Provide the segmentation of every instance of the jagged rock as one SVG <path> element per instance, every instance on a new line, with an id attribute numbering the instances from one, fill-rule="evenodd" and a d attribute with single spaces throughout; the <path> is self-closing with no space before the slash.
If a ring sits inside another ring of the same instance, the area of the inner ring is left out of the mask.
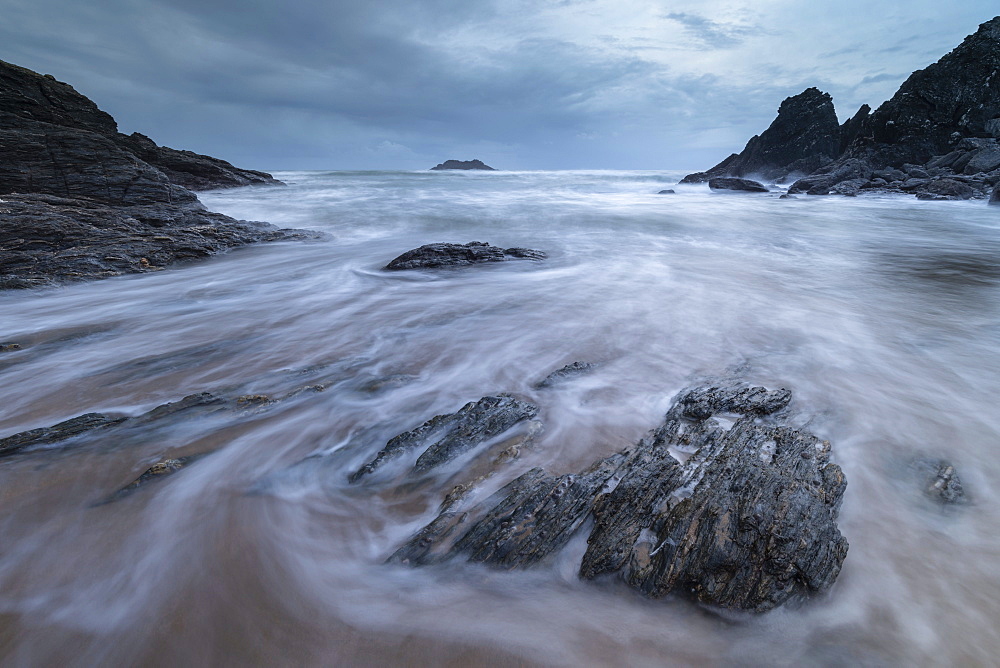
<path id="1" fill-rule="evenodd" d="M 681 183 L 702 182 L 714 177 L 756 175 L 769 181 L 778 180 L 792 173 L 808 174 L 839 156 L 842 131 L 830 95 L 815 88 L 809 88 L 799 94 L 785 99 L 780 105 L 776 119 L 761 135 L 751 138 L 741 153 L 730 157 L 706 172 L 686 176 Z"/>
<path id="2" fill-rule="evenodd" d="M 131 152 L 142 160 L 163 172 L 171 182 L 194 191 L 221 188 L 239 187 L 251 185 L 285 185 L 268 173 L 238 168 L 225 160 L 184 150 L 179 150 L 157 145 L 152 139 L 138 132 L 131 135 L 119 134 L 117 143 Z"/>
<path id="3" fill-rule="evenodd" d="M 30 447 L 56 443 L 93 430 L 110 427 L 124 422 L 127 418 L 121 417 L 111 417 L 98 413 L 88 413 L 56 424 L 50 427 L 37 428 L 22 432 L 0 439 L 0 457 L 8 457 Z"/>
<path id="4" fill-rule="evenodd" d="M 470 402 L 455 413 L 435 416 L 415 429 L 401 434 L 389 440 L 374 458 L 349 476 L 349 481 L 354 483 L 375 472 L 385 464 L 414 449 L 424 448 L 413 467 L 415 472 L 425 472 L 449 461 L 487 441 L 501 435 L 520 422 L 534 417 L 539 409 L 534 404 L 516 399 L 508 395 L 486 396 L 475 402 Z"/>
<path id="5" fill-rule="evenodd" d="M 389 561 L 418 565 L 459 557 L 507 569 L 535 565 L 564 546 L 591 515 L 594 521 L 579 573 L 585 579 L 617 572 L 630 586 L 654 598 L 673 593 L 724 608 L 764 612 L 794 597 L 827 591 L 838 575 L 849 546 L 835 524 L 846 483 L 841 470 L 829 461 L 829 443 L 765 417 L 786 407 L 791 392 L 732 384 L 691 389 L 678 395 L 661 425 L 632 449 L 602 459 L 580 474 L 552 476 L 537 468 L 525 473 L 478 506 L 463 512 L 447 510 L 397 550 Z M 728 431 L 711 415 L 730 412 L 742 415 Z M 670 455 L 672 448 L 694 453 L 683 464 Z"/>
<path id="6" fill-rule="evenodd" d="M 840 143 L 837 155 L 841 155 L 864 131 L 866 124 L 871 112 L 870 106 L 864 103 L 852 118 L 840 126 Z"/>
<path id="7" fill-rule="evenodd" d="M 453 266 L 466 266 L 475 264 L 506 261 L 512 259 L 521 259 L 540 260 L 545 259 L 546 254 L 540 251 L 522 248 L 510 248 L 506 249 L 475 241 L 466 244 L 440 243 L 428 244 L 406 252 L 389 262 L 383 269 L 390 270 L 405 270 L 423 268 L 435 268 Z"/>
<path id="8" fill-rule="evenodd" d="M 137 479 L 120 489 L 103 501 L 96 505 L 113 502 L 130 495 L 150 483 L 162 480 L 202 458 L 204 454 L 164 459 L 156 463 L 141 474 Z"/>
<path id="9" fill-rule="evenodd" d="M 866 106 L 840 128 L 837 148 L 829 156 L 834 162 L 813 168 L 808 176 L 794 183 L 789 192 L 857 194 L 858 189 L 852 184 L 836 187 L 843 182 L 876 176 L 886 181 L 883 192 L 900 191 L 896 183 L 906 177 L 924 179 L 931 177 L 953 174 L 980 175 L 1000 169 L 1000 77 L 994 75 L 1000 70 L 1000 16 L 984 23 L 955 49 L 927 68 L 914 72 L 892 97 L 871 114 Z M 690 175 L 683 182 L 702 182 L 713 176 L 742 176 L 742 154 L 732 156 L 707 172 Z M 903 165 L 909 165 L 907 176 L 897 171 Z M 747 147 L 763 138 L 753 138 Z M 825 117 L 825 111 L 816 118 Z"/>
<path id="10" fill-rule="evenodd" d="M 961 481 L 953 465 L 946 460 L 931 458 L 921 458 L 913 461 L 912 465 L 922 486 L 922 490 L 927 497 L 942 504 L 951 505 L 965 504 L 969 501 Z"/>
<path id="11" fill-rule="evenodd" d="M 496 170 L 477 159 L 466 161 L 455 160 L 451 159 L 437 165 L 430 170 L 485 170 L 496 171 Z"/>
<path id="12" fill-rule="evenodd" d="M 178 261 L 205 257 L 232 247 L 264 241 L 317 237 L 309 233 L 280 229 L 268 224 L 235 220 L 225 215 L 209 212 L 200 206 L 179 206 L 159 204 L 114 206 L 84 198 L 70 199 L 48 195 L 6 195 L 0 205 L 0 288 L 31 288 L 62 282 L 155 271 Z"/>
<path id="13" fill-rule="evenodd" d="M 727 190 L 749 192 L 769 192 L 767 188 L 758 182 L 746 179 L 729 177 L 718 177 L 709 180 L 709 187 L 713 190 Z"/>
<path id="14" fill-rule="evenodd" d="M 939 179 L 929 183 L 916 195 L 920 199 L 969 199 L 973 197 L 975 192 L 971 187 L 964 183 L 953 179 Z"/>
<path id="15" fill-rule="evenodd" d="M 196 171 L 202 185 L 210 183 L 205 169 L 229 165 L 229 175 L 211 184 L 223 188 L 247 173 L 223 162 L 184 153 L 162 149 L 141 135 L 129 137 L 119 134 L 114 119 L 68 85 L 0 60 L 0 196 L 0 289 L 44 285 L 59 281 L 95 278 L 153 270 L 177 259 L 198 257 L 234 246 L 291 237 L 266 224 L 242 222 L 206 211 L 193 193 L 135 154 L 136 149 L 161 156 L 181 179 L 194 178 Z"/>
<path id="16" fill-rule="evenodd" d="M 542 389 L 554 386 L 570 379 L 589 372 L 595 368 L 595 364 L 577 361 L 569 364 L 551 373 L 542 380 L 532 385 L 536 389 Z"/>
<path id="17" fill-rule="evenodd" d="M 660 191 L 656 194 L 676 194 L 674 189 L 665 189 Z"/>

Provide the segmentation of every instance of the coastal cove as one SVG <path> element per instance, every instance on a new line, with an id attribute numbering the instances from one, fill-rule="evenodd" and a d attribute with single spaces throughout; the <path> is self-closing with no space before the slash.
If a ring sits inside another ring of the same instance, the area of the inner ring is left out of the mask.
<path id="1" fill-rule="evenodd" d="M 893 194 L 779 199 L 779 193 L 713 193 L 706 184 L 676 185 L 686 172 L 563 171 L 276 172 L 285 186 L 201 191 L 207 210 L 317 233 L 311 243 L 275 240 L 145 274 L 0 294 L 0 344 L 17 345 L 0 352 L 0 438 L 92 412 L 141 420 L 157 407 L 206 391 L 225 399 L 216 409 L 177 420 L 161 413 L 151 427 L 106 440 L 99 431 L 2 460 L 1 642 L 20 663 L 322 663 L 334 655 L 345 663 L 635 664 L 762 664 L 795 665 L 992 663 L 1000 645 L 981 625 L 999 614 L 997 461 L 1000 421 L 993 404 L 1000 387 L 1000 215 L 982 200 L 928 201 Z M 578 577 L 587 531 L 536 568 L 508 572 L 460 562 L 416 568 L 384 561 L 438 514 L 443 492 L 474 477 L 476 461 L 458 460 L 427 478 L 398 484 L 408 460 L 357 486 L 348 479 L 394 436 L 488 395 L 507 392 L 536 404 L 541 428 L 506 468 L 481 483 L 483 497 L 536 466 L 554 475 L 574 473 L 635 443 L 661 422 L 676 394 L 704 378 L 724 376 L 793 393 L 784 420 L 829 442 L 830 456 L 848 480 L 837 526 L 851 546 L 836 584 L 822 595 L 756 616 L 701 607 L 678 595 L 652 601 L 608 578 L 585 581 Z M 542 252 L 544 257 L 430 271 L 382 271 L 393 258 L 427 243 L 475 241 Z M 946 505 L 926 493 L 926 460 L 953 463 L 968 493 L 965 503 Z M 119 493 L 163 460 L 179 462 L 176 473 L 125 495 Z M 549 387 L 542 382 L 549 373 L 579 360 L 594 365 Z"/>

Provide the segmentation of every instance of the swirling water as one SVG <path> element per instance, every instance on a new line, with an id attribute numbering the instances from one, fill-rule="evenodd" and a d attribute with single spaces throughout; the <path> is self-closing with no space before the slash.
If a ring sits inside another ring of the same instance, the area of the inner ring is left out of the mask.
<path id="1" fill-rule="evenodd" d="M 194 392 L 284 394 L 309 383 L 327 387 L 252 415 L 177 420 L 134 440 L 45 449 L 0 462 L 0 654 L 7 665 L 470 665 L 994 665 L 1000 652 L 994 620 L 1000 617 L 1000 457 L 1000 212 L 979 202 L 922 202 L 894 197 L 778 199 L 776 195 L 716 195 L 697 185 L 659 196 L 679 175 L 662 172 L 298 172 L 280 174 L 289 187 L 205 192 L 206 206 L 234 216 L 326 231 L 329 241 L 267 244 L 159 272 L 43 291 L 0 294 L 0 341 L 19 341 L 22 350 L 0 354 L 0 437 L 92 411 L 133 415 Z M 830 441 L 849 482 L 839 524 L 851 547 L 838 583 L 828 595 L 757 617 L 721 615 L 676 598 L 648 601 L 615 581 L 579 582 L 580 540 L 539 569 L 507 573 L 457 563 L 420 570 L 382 564 L 388 553 L 436 514 L 442 491 L 465 479 L 460 461 L 426 485 L 392 485 L 391 477 L 354 487 L 345 478 L 390 437 L 487 394 L 506 391 L 537 401 L 545 430 L 536 445 L 487 486 L 493 488 L 534 465 L 565 473 L 633 443 L 658 423 L 673 394 L 699 376 L 737 370 L 756 383 L 792 389 L 794 419 Z M 381 273 L 386 261 L 425 242 L 474 240 L 545 250 L 550 259 L 435 272 Z M 909 463 L 922 456 L 947 458 L 958 468 L 972 503 L 945 509 L 925 497 Z M 213 452 L 170 478 L 114 503 L 94 505 L 161 458 Z M 550 371 L 576 359 L 600 364 L 592 374 L 547 391 L 531 387 Z"/>

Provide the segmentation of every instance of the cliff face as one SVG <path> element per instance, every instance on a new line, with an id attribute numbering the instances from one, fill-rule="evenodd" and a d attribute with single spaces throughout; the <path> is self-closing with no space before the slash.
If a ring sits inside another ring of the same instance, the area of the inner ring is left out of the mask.
<path id="1" fill-rule="evenodd" d="M 69 85 L 12 64 L 0 61 L 0 169 L 0 193 L 19 192 L 41 192 L 66 197 L 84 196 L 115 204 L 143 204 L 157 202 L 190 202 L 196 199 L 186 188 L 205 189 L 254 184 L 277 183 L 269 174 L 239 169 L 222 160 L 158 146 L 143 135 L 127 136 L 119 133 L 115 119 Z"/>
<path id="2" fill-rule="evenodd" d="M 750 140 L 741 154 L 733 155 L 709 171 L 690 175 L 681 182 L 700 182 L 714 176 L 743 176 L 752 173 L 776 181 L 797 171 L 806 175 L 791 186 L 788 192 L 856 194 L 865 190 L 912 193 L 927 199 L 984 197 L 1000 179 L 1000 50 L 1000 16 L 980 25 L 979 30 L 939 61 L 910 75 L 894 96 L 872 113 L 866 104 L 836 131 L 832 99 L 813 88 L 784 102 L 774 123 L 765 133 Z"/>
<path id="3" fill-rule="evenodd" d="M 114 119 L 69 85 L 0 60 L 0 289 L 39 286 L 57 282 L 159 270 L 173 261 L 203 256 L 239 245 L 290 236 L 287 232 L 262 223 L 251 223 L 208 212 L 186 185 L 204 188 L 274 182 L 269 175 L 237 169 L 225 161 L 160 147 L 141 135 L 126 136 L 119 133 Z"/>

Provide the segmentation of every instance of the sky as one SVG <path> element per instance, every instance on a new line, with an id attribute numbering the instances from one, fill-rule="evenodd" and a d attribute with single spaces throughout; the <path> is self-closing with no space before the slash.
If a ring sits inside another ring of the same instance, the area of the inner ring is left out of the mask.
<path id="1" fill-rule="evenodd" d="M 882 2 L 863 0 L 397 0 L 0 0 L 0 58 L 69 83 L 115 117 L 123 133 L 142 132 L 161 144 L 224 158 L 242 167 L 269 170 L 324 169 L 426 169 L 446 159 L 480 159 L 499 169 L 705 169 L 720 161 L 770 125 L 782 100 L 813 85 L 831 94 L 842 122 L 866 102 L 874 108 L 892 95 L 908 74 L 937 60 L 1000 11 L 996 0 Z"/>

